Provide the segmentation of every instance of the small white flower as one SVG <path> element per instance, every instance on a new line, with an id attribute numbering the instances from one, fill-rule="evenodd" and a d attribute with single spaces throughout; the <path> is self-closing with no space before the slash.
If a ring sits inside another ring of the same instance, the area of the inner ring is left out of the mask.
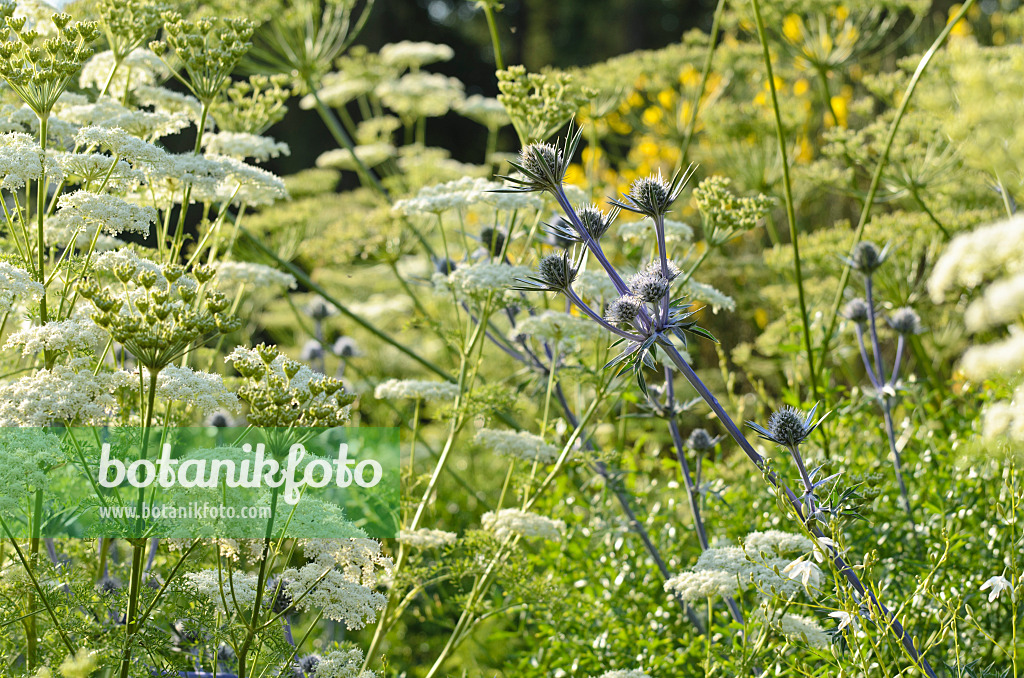
<path id="1" fill-rule="evenodd" d="M 836 630 L 840 632 L 844 630 L 848 626 L 852 625 L 856 630 L 857 626 L 855 617 L 849 613 L 844 611 L 834 611 L 828 615 L 840 622 Z"/>
<path id="2" fill-rule="evenodd" d="M 1011 582 L 1002 575 L 998 575 L 990 578 L 981 585 L 980 590 L 984 591 L 991 588 L 988 599 L 991 602 L 995 601 L 1001 594 L 1004 590 L 1008 590 L 1012 601 L 1014 598 L 1014 590 Z"/>
<path id="3" fill-rule="evenodd" d="M 805 588 L 816 588 L 821 576 L 821 570 L 815 563 L 809 560 L 805 560 L 801 557 L 787 565 L 782 571 L 792 580 L 799 580 L 803 584 Z"/>

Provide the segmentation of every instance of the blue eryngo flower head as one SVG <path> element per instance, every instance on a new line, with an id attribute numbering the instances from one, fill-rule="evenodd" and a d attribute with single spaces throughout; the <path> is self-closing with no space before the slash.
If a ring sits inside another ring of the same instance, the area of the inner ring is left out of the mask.
<path id="1" fill-rule="evenodd" d="M 620 212 L 618 208 L 606 213 L 595 204 L 579 205 L 575 207 L 576 221 L 560 216 L 550 223 L 545 224 L 547 232 L 561 245 L 565 246 L 590 240 L 597 241 L 606 233 Z"/>
<path id="2" fill-rule="evenodd" d="M 773 413 L 769 418 L 767 429 L 754 422 L 748 421 L 747 426 L 756 431 L 761 438 L 775 443 L 783 447 L 790 448 L 798 446 L 819 426 L 824 417 L 815 422 L 813 420 L 817 405 L 805 416 L 796 408 L 787 406 Z"/>
<path id="3" fill-rule="evenodd" d="M 318 340 L 310 339 L 302 347 L 300 355 L 300 359 L 305 362 L 313 362 L 324 358 L 325 352 L 322 345 Z"/>
<path id="4" fill-rule="evenodd" d="M 498 228 L 488 227 L 483 227 L 480 233 L 480 239 L 484 247 L 492 257 L 501 256 L 505 250 L 506 237 L 504 232 Z"/>
<path id="5" fill-rule="evenodd" d="M 559 254 L 551 254 L 540 260 L 536 274 L 524 279 L 517 279 L 522 285 L 514 288 L 529 291 L 541 291 L 564 292 L 569 289 L 577 277 L 579 270 L 579 266 L 571 257 L 567 250 Z"/>
<path id="6" fill-rule="evenodd" d="M 632 295 L 623 295 L 611 303 L 608 308 L 606 314 L 606 319 L 611 323 L 617 325 L 624 325 L 632 323 L 638 316 L 643 306 L 644 301 L 639 297 Z"/>
<path id="7" fill-rule="evenodd" d="M 304 656 L 296 661 L 294 675 L 298 678 L 303 678 L 309 676 L 313 676 L 317 668 L 321 661 L 321 656 L 317 654 L 310 654 Z"/>
<path id="8" fill-rule="evenodd" d="M 332 352 L 337 356 L 343 358 L 349 358 L 359 356 L 360 352 L 358 344 L 352 337 L 346 336 L 339 336 L 332 346 Z"/>
<path id="9" fill-rule="evenodd" d="M 436 272 L 448 276 L 456 270 L 456 263 L 449 258 L 441 257 L 433 259 Z"/>
<path id="10" fill-rule="evenodd" d="M 861 273 L 867 276 L 871 275 L 884 264 L 888 255 L 889 246 L 887 245 L 880 250 L 874 243 L 867 241 L 862 241 L 856 245 L 851 255 L 846 261 L 849 266 Z"/>
<path id="11" fill-rule="evenodd" d="M 663 218 L 678 197 L 692 173 L 692 169 L 685 172 L 677 172 L 670 180 L 666 180 L 660 173 L 640 178 L 634 181 L 628 194 L 623 194 L 622 200 L 610 199 L 611 203 L 620 208 L 650 217 L 656 221 Z"/>
<path id="12" fill-rule="evenodd" d="M 317 320 L 323 320 L 334 314 L 334 308 L 321 298 L 316 298 L 307 306 L 307 313 L 313 318 Z"/>
<path id="13" fill-rule="evenodd" d="M 104 576 L 96 583 L 96 590 L 101 594 L 106 595 L 115 593 L 123 588 L 123 584 L 118 578 L 109 576 Z"/>
<path id="14" fill-rule="evenodd" d="M 633 295 L 648 303 L 658 303 L 669 293 L 672 283 L 659 272 L 649 271 L 642 271 L 632 276 L 627 283 Z"/>
<path id="15" fill-rule="evenodd" d="M 503 176 L 499 177 L 515 185 L 512 191 L 547 191 L 555 195 L 560 192 L 566 171 L 580 140 L 582 130 L 580 129 L 573 135 L 565 137 L 562 144 L 537 143 L 529 144 L 521 149 L 518 161 L 509 163 L 513 168 L 521 172 L 523 176 Z"/>
<path id="16" fill-rule="evenodd" d="M 889 317 L 887 322 L 890 327 L 898 333 L 902 335 L 911 335 L 920 333 L 922 329 L 919 315 L 911 308 L 905 306 L 894 311 Z"/>
<path id="17" fill-rule="evenodd" d="M 842 311 L 842 316 L 860 325 L 864 324 L 869 320 L 870 312 L 870 307 L 865 299 L 859 298 L 855 298 L 846 304 Z"/>
<path id="18" fill-rule="evenodd" d="M 709 432 L 702 428 L 698 428 L 693 430 L 686 441 L 686 445 L 692 450 L 699 452 L 710 450 L 721 440 L 721 436 L 716 437 L 712 437 Z"/>

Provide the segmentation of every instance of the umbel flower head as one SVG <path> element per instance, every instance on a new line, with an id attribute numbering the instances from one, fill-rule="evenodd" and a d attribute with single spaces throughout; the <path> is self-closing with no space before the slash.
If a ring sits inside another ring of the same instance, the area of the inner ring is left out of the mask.
<path id="1" fill-rule="evenodd" d="M 862 241 L 856 245 L 850 257 L 844 261 L 851 267 L 866 276 L 870 276 L 883 265 L 887 258 L 888 254 L 889 246 L 887 245 L 880 250 L 874 243 L 867 241 Z"/>
<path id="2" fill-rule="evenodd" d="M 868 321 L 870 312 L 870 308 L 866 300 L 861 298 L 855 298 L 846 304 L 842 311 L 842 316 L 860 325 L 862 325 Z"/>
<path id="3" fill-rule="evenodd" d="M 678 170 L 669 181 L 664 178 L 661 173 L 640 178 L 634 181 L 628 194 L 623 194 L 622 200 L 614 199 L 609 200 L 612 204 L 620 208 L 650 217 L 656 221 L 663 218 L 671 206 L 679 196 L 693 172 L 692 167 L 683 172 Z"/>
<path id="4" fill-rule="evenodd" d="M 911 335 L 920 333 L 922 329 L 919 316 L 912 308 L 906 307 L 901 307 L 893 312 L 888 319 L 888 324 L 893 330 L 902 335 Z"/>
<path id="5" fill-rule="evenodd" d="M 519 171 L 524 176 L 498 176 L 515 186 L 504 191 L 547 191 L 553 194 L 560 192 L 565 173 L 581 138 L 582 129 L 578 129 L 576 133 L 565 137 L 562 144 L 534 143 L 526 146 L 521 150 L 518 162 L 509 162 L 514 169 Z"/>
<path id="6" fill-rule="evenodd" d="M 772 414 L 769 418 L 767 429 L 752 421 L 747 421 L 747 426 L 757 432 L 761 438 L 775 443 L 783 447 L 790 448 L 798 446 L 820 425 L 824 417 L 812 424 L 817 405 L 804 417 L 798 408 L 786 406 Z"/>
<path id="7" fill-rule="evenodd" d="M 552 254 L 545 257 L 540 261 L 536 275 L 516 280 L 522 284 L 514 289 L 527 291 L 541 291 L 564 292 L 569 289 L 577 277 L 579 270 L 579 264 L 573 261 L 568 251 L 564 251 L 559 254 Z"/>

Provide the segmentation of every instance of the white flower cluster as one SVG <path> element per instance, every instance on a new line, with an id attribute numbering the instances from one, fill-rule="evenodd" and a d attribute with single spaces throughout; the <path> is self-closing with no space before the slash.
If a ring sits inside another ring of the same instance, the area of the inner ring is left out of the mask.
<path id="1" fill-rule="evenodd" d="M 157 221 L 158 217 L 155 208 L 132 204 L 116 196 L 104 193 L 100 194 L 82 190 L 78 190 L 61 196 L 58 201 L 58 215 L 72 223 L 79 221 L 89 224 L 98 224 L 107 234 L 116 235 L 124 231 L 148 235 L 151 224 Z"/>
<path id="2" fill-rule="evenodd" d="M 464 88 L 462 82 L 456 78 L 434 73 L 410 72 L 395 80 L 386 81 L 375 87 L 375 93 L 384 105 L 406 120 L 412 120 L 423 117 L 439 117 L 448 113 L 452 106 L 464 98 Z"/>
<path id="3" fill-rule="evenodd" d="M 146 176 L 123 160 L 118 160 L 107 155 L 96 153 L 58 153 L 53 157 L 62 170 L 68 184 L 101 184 L 105 182 L 108 190 L 123 191 L 135 190 L 144 180 Z"/>
<path id="4" fill-rule="evenodd" d="M 493 533 L 496 539 L 503 542 L 506 538 L 516 535 L 528 538 L 540 538 L 553 541 L 560 541 L 566 527 L 564 521 L 550 518 L 518 509 L 502 509 L 496 513 L 488 512 L 481 517 L 481 522 L 484 529 Z"/>
<path id="5" fill-rule="evenodd" d="M 13 307 L 15 300 L 20 298 L 24 301 L 34 301 L 40 299 L 44 291 L 41 284 L 34 280 L 30 274 L 23 269 L 13 266 L 6 262 L 0 262 L 0 312 L 6 313 Z"/>
<path id="6" fill-rule="evenodd" d="M 157 378 L 157 393 L 163 400 L 181 402 L 196 408 L 205 415 L 211 414 L 220 410 L 238 411 L 239 405 L 237 397 L 225 387 L 222 375 L 215 373 L 197 372 L 186 366 L 170 365 L 161 370 Z"/>
<path id="7" fill-rule="evenodd" d="M 271 158 L 290 155 L 290 149 L 286 143 L 277 141 L 272 138 L 248 133 L 230 132 L 223 131 L 205 135 L 203 139 L 203 146 L 209 153 L 230 157 L 240 161 L 250 157 L 262 163 Z"/>
<path id="8" fill-rule="evenodd" d="M 599 271 L 587 270 L 580 273 L 573 286 L 574 290 L 584 299 L 596 302 L 602 301 L 609 302 L 617 298 L 619 294 L 611 280 L 603 270 Z"/>
<path id="9" fill-rule="evenodd" d="M 618 228 L 618 236 L 630 244 L 649 244 L 658 242 L 654 222 L 648 217 L 636 221 L 623 223 Z M 666 242 L 678 241 L 689 242 L 693 237 L 693 229 L 685 223 L 665 218 L 664 225 Z"/>
<path id="10" fill-rule="evenodd" d="M 316 161 L 316 166 L 322 168 L 332 168 L 357 172 L 358 166 L 357 160 L 367 167 L 373 167 L 384 162 L 393 156 L 396 149 L 392 144 L 380 142 L 360 145 L 354 148 L 355 153 L 345 148 L 332 149 L 321 154 Z"/>
<path id="11" fill-rule="evenodd" d="M 399 542 L 411 547 L 427 549 L 432 548 L 439 548 L 450 545 L 455 543 L 457 539 L 457 534 L 450 532 L 425 528 L 421 528 L 411 531 L 401 530 L 398 537 Z"/>
<path id="12" fill-rule="evenodd" d="M 1018 443 L 1024 443 L 1024 386 L 1018 386 L 1015 390 L 1011 399 L 993 402 L 986 406 L 983 412 L 983 435 L 988 441 L 993 442 L 1006 438 Z"/>
<path id="13" fill-rule="evenodd" d="M 497 99 L 475 94 L 470 96 L 455 106 L 455 110 L 461 115 L 477 122 L 489 129 L 495 130 L 511 123 L 504 105 Z"/>
<path id="14" fill-rule="evenodd" d="M 540 437 L 525 431 L 509 431 L 489 429 L 484 428 L 478 431 L 475 437 L 476 444 L 491 450 L 501 455 L 544 464 L 554 463 L 560 455 L 561 451 L 558 447 L 547 443 Z"/>
<path id="15" fill-rule="evenodd" d="M 831 638 L 817 621 L 809 617 L 790 613 L 769 612 L 762 606 L 751 617 L 778 631 L 791 640 L 803 641 L 810 647 L 819 649 L 828 648 L 831 643 Z"/>
<path id="16" fill-rule="evenodd" d="M 27 134 L 16 132 L 0 134 L 0 188 L 11 190 L 21 188 L 29 181 L 38 181 L 45 174 L 50 181 L 56 183 L 63 179 L 63 173 L 54 159 L 45 155 L 41 149 L 37 140 Z"/>
<path id="17" fill-rule="evenodd" d="M 1013 274 L 1024 272 L 1024 215 L 1019 215 L 1005 221 L 979 228 L 972 232 L 958 236 L 952 240 L 936 263 L 927 284 L 928 290 L 936 304 L 942 301 L 946 293 L 958 286 L 974 288 L 993 275 L 1002 272 Z"/>
<path id="18" fill-rule="evenodd" d="M 458 387 L 455 383 L 434 381 L 414 380 L 405 380 L 392 379 L 377 385 L 373 396 L 377 399 L 420 399 L 430 401 L 439 401 L 454 400 L 458 394 Z"/>
<path id="19" fill-rule="evenodd" d="M 417 68 L 431 63 L 449 61 L 454 57 L 454 50 L 448 45 L 425 42 L 415 42 L 406 40 L 395 43 L 389 43 L 382 46 L 379 51 L 382 62 L 388 65 L 404 69 L 409 68 Z"/>
<path id="20" fill-rule="evenodd" d="M 743 547 L 749 554 L 758 555 L 765 554 L 772 555 L 805 554 L 811 551 L 815 547 L 810 539 L 802 535 L 772 529 L 764 531 L 759 531 L 748 534 L 743 540 Z"/>
<path id="21" fill-rule="evenodd" d="M 735 310 L 735 300 L 712 286 L 704 283 L 699 282 L 691 278 L 683 286 L 683 291 L 696 300 L 703 302 L 711 306 L 713 312 L 717 313 L 721 308 L 730 311 Z"/>
<path id="22" fill-rule="evenodd" d="M 1024 368 L 1024 331 L 1014 327 L 1015 331 L 1008 338 L 969 348 L 965 353 L 961 362 L 961 367 L 964 373 L 971 379 L 980 380 L 999 376 L 1012 377 Z"/>
<path id="23" fill-rule="evenodd" d="M 182 113 L 192 120 L 197 122 L 201 116 L 201 104 L 195 97 L 177 92 L 163 87 L 149 86 L 139 86 L 134 93 L 136 99 L 140 105 L 153 107 L 155 111 L 172 115 Z"/>
<path id="24" fill-rule="evenodd" d="M 231 573 L 229 582 L 227 572 L 219 572 L 215 568 L 195 572 L 185 573 L 184 578 L 186 587 L 194 594 L 207 599 L 225 615 L 231 615 L 238 608 L 244 609 L 251 608 L 255 604 L 258 588 L 258 575 L 237 570 Z"/>
<path id="25" fill-rule="evenodd" d="M 0 385 L 0 426 L 45 426 L 54 423 L 72 422 L 86 424 L 103 424 L 115 413 L 117 403 L 111 394 L 121 387 L 135 385 L 126 371 L 94 374 L 88 365 L 89 359 L 72 359 L 68 365 L 56 365 L 50 369 L 43 369 L 33 375 Z"/>
<path id="26" fill-rule="evenodd" d="M 52 321 L 42 325 L 34 325 L 13 333 L 8 339 L 3 348 L 21 348 L 22 355 L 28 356 L 44 351 L 78 352 L 80 351 L 93 352 L 107 340 L 108 334 L 86 315 L 83 314 L 63 321 Z"/>
<path id="27" fill-rule="evenodd" d="M 492 302 L 500 302 L 508 304 L 516 303 L 518 296 L 510 289 L 518 284 L 517 280 L 528 276 L 533 272 L 530 268 L 523 266 L 514 266 L 484 261 L 468 265 L 460 266 L 447 276 L 442 273 L 436 273 L 432 280 L 438 290 L 449 290 L 454 292 L 457 299 L 461 301 L 483 301 L 490 297 Z"/>
<path id="28" fill-rule="evenodd" d="M 368 670 L 363 672 L 362 668 L 364 656 L 361 650 L 354 648 L 349 650 L 339 651 L 332 651 L 320 658 L 312 674 L 312 678 L 375 678 L 377 674 Z"/>
<path id="29" fill-rule="evenodd" d="M 262 264 L 249 262 L 227 261 L 222 261 L 215 264 L 217 274 L 214 280 L 219 287 L 232 291 L 236 290 L 240 284 L 253 289 L 292 289 L 296 287 L 296 279 L 292 275 Z"/>
<path id="30" fill-rule="evenodd" d="M 116 72 L 113 71 L 115 61 L 113 53 L 109 50 L 97 53 L 83 64 L 79 78 L 79 86 L 85 90 L 91 87 L 101 90 L 106 86 L 108 93 L 123 99 L 126 92 L 130 92 L 144 85 L 153 85 L 166 79 L 169 75 L 166 67 L 156 54 L 147 49 L 139 48 L 129 53 L 122 61 Z"/>
<path id="31" fill-rule="evenodd" d="M 647 674 L 640 670 L 612 670 L 602 674 L 599 678 L 652 678 Z"/>
<path id="32" fill-rule="evenodd" d="M 120 128 L 111 128 L 96 126 L 88 126 L 79 130 L 75 140 L 79 147 L 88 149 L 95 148 L 107 151 L 117 158 L 128 162 L 133 165 L 141 163 L 153 166 L 158 166 L 162 163 L 166 162 L 168 154 L 160 148 L 133 135 Z"/>
<path id="33" fill-rule="evenodd" d="M 673 592 L 685 601 L 692 602 L 702 601 L 715 596 L 732 596 L 740 589 L 736 576 L 720 570 L 698 570 L 681 573 L 665 581 L 664 588 L 667 592 Z"/>
<path id="34" fill-rule="evenodd" d="M 585 341 L 596 338 L 602 334 L 603 330 L 594 321 L 566 313 L 549 310 L 539 314 L 527 317 L 509 332 L 509 338 L 514 342 L 520 337 L 534 337 L 539 340 L 554 343 L 567 342 L 578 346 Z"/>
<path id="35" fill-rule="evenodd" d="M 375 84 L 366 78 L 358 77 L 342 72 L 332 72 L 324 76 L 321 87 L 317 93 L 322 103 L 333 108 L 339 108 L 358 98 L 372 91 Z M 300 101 L 300 108 L 304 110 L 313 110 L 316 106 L 316 98 L 311 94 L 307 94 Z"/>
<path id="36" fill-rule="evenodd" d="M 818 587 L 821 572 L 813 563 L 803 559 L 803 555 L 813 550 L 813 544 L 803 536 L 775 530 L 750 533 L 745 539 L 743 547 L 728 546 L 708 549 L 701 554 L 692 569 L 669 580 L 673 585 L 666 584 L 666 590 L 673 590 L 687 600 L 700 600 L 718 584 L 725 590 L 727 581 L 732 588 L 724 596 L 753 587 L 764 597 L 775 595 L 791 598 L 807 588 Z M 794 554 L 802 554 L 796 561 L 791 558 Z M 697 598 L 686 598 L 693 594 Z"/>
<path id="37" fill-rule="evenodd" d="M 392 211 L 409 216 L 414 215 L 434 215 L 453 210 L 464 209 L 483 200 L 483 196 L 489 192 L 502 188 L 501 184 L 480 178 L 464 177 L 457 180 L 424 187 L 413 197 L 397 201 Z"/>
<path id="38" fill-rule="evenodd" d="M 287 584 L 288 593 L 299 609 L 322 611 L 325 617 L 345 624 L 351 630 L 359 629 L 376 618 L 376 612 L 384 607 L 387 601 L 384 595 L 374 590 L 378 583 L 378 568 L 390 572 L 392 562 L 381 554 L 379 542 L 368 539 L 311 539 L 304 542 L 304 552 L 310 562 L 300 568 L 287 569 L 282 575 Z"/>
<path id="39" fill-rule="evenodd" d="M 986 287 L 981 297 L 973 301 L 966 310 L 964 318 L 967 328 L 972 332 L 978 332 L 994 327 L 1014 322 L 1024 314 L 1024 272 L 1013 276 L 998 280 Z"/>

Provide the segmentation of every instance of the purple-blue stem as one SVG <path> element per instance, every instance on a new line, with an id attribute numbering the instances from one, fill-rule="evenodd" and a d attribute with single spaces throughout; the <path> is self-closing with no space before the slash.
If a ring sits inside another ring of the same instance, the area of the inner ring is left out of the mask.
<path id="1" fill-rule="evenodd" d="M 872 295 L 871 276 L 866 276 L 866 286 L 869 319 L 872 332 L 873 350 L 878 371 L 878 377 L 873 376 L 870 364 L 867 357 L 861 327 L 857 324 L 857 334 L 862 360 L 876 390 L 880 401 L 886 433 L 893 462 L 894 469 L 900 490 L 902 502 L 912 528 L 915 527 L 909 494 L 903 473 L 901 455 L 897 447 L 890 400 L 883 386 L 886 382 L 890 387 L 895 387 L 905 348 L 903 335 L 899 334 L 892 375 L 887 382 L 884 376 L 876 330 L 876 318 Z"/>
<path id="2" fill-rule="evenodd" d="M 762 473 L 771 485 L 783 491 L 799 518 L 812 533 L 819 538 L 823 536 L 820 531 L 807 524 L 802 505 L 799 499 L 785 483 L 772 471 L 768 469 L 763 458 L 752 446 L 717 399 L 708 389 L 671 343 L 666 340 L 661 343 L 665 352 L 687 380 L 716 415 L 734 440 Z M 837 549 L 829 545 L 828 547 L 835 567 L 844 577 L 857 594 L 868 599 L 886 618 L 885 625 L 902 644 L 910 658 L 931 678 L 938 678 L 928 662 L 917 649 L 913 639 L 908 634 L 894 614 L 879 601 L 872 591 L 865 587 L 851 567 L 847 564 Z"/>
<path id="3" fill-rule="evenodd" d="M 566 296 L 584 313 L 594 320 L 600 325 L 614 334 L 633 342 L 642 342 L 644 337 L 620 329 L 610 323 L 590 308 L 570 287 L 565 290 Z"/>
<path id="4" fill-rule="evenodd" d="M 877 380 L 879 384 L 885 383 L 883 362 L 880 350 L 880 344 L 878 339 L 876 318 L 874 309 L 873 290 L 873 283 L 871 275 L 865 275 L 865 288 L 869 319 L 871 340 Z"/>
<path id="5" fill-rule="evenodd" d="M 706 551 L 710 548 L 700 507 L 698 491 L 691 476 L 689 466 L 685 456 L 685 446 L 674 414 L 675 396 L 672 370 L 667 364 L 665 368 L 666 386 L 666 411 L 668 415 L 666 419 L 673 442 L 683 478 L 688 501 L 693 519 L 695 532 L 702 552 Z M 734 620 L 742 626 L 744 619 L 741 611 L 735 600 L 730 596 L 726 596 L 725 601 Z"/>

